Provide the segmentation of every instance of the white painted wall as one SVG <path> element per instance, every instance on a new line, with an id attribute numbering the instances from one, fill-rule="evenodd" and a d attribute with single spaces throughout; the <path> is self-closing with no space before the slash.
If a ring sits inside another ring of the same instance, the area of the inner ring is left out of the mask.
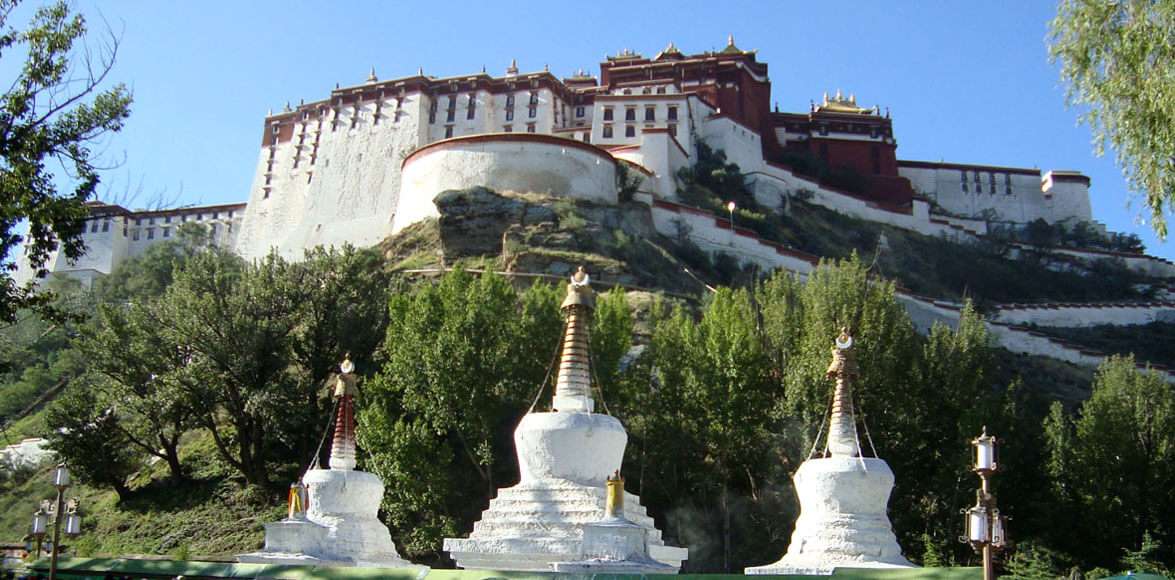
<path id="1" fill-rule="evenodd" d="M 298 124 L 293 140 L 273 146 L 263 146 L 259 153 L 254 181 L 251 187 L 248 208 L 237 245 L 238 253 L 249 259 L 264 256 L 272 247 L 287 258 L 300 258 L 305 250 L 317 245 L 334 246 L 350 243 L 359 246 L 374 245 L 390 234 L 400 186 L 400 171 L 403 158 L 428 139 L 427 97 L 418 92 L 405 95 L 398 115 L 394 98 L 385 99 L 379 123 L 374 122 L 374 104 L 364 107 L 352 128 L 349 107 L 341 107 L 339 122 L 313 116 Z M 301 139 L 304 150 L 295 163 L 297 145 Z M 318 145 L 316 160 L 309 159 L 315 141 Z M 273 170 L 267 170 L 272 156 Z"/>
<path id="2" fill-rule="evenodd" d="M 1026 223 L 1039 218 L 1051 223 L 1069 220 L 1086 221 L 1092 219 L 1087 185 L 1072 181 L 1059 181 L 1054 183 L 1048 177 L 1029 174 L 1019 171 L 1001 171 L 997 168 L 978 166 L 968 169 L 951 166 L 932 168 L 899 165 L 899 174 L 910 180 L 915 190 L 933 199 L 946 211 L 963 216 L 977 217 L 987 210 L 995 211 L 999 220 Z"/>
<path id="3" fill-rule="evenodd" d="M 1175 303 L 1099 304 L 1029 304 L 1001 305 L 992 319 L 997 322 L 1020 325 L 1033 324 L 1040 326 L 1061 327 L 1089 327 L 1101 325 L 1114 325 L 1121 326 L 1149 324 L 1155 322 L 1175 322 Z"/>
<path id="4" fill-rule="evenodd" d="M 497 191 L 531 192 L 573 197 L 604 203 L 617 203 L 615 160 L 605 151 L 568 140 L 563 144 L 549 137 L 540 137 L 528 142 L 522 134 L 499 139 L 454 140 L 436 145 L 413 156 L 404 163 L 402 186 L 393 231 L 398 231 L 422 219 L 439 215 L 433 202 L 435 195 L 447 190 L 484 186 Z"/>

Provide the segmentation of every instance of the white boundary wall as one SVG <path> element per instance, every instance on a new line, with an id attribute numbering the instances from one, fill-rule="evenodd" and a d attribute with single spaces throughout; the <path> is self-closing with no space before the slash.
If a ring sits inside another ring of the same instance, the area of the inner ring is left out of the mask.
<path id="1" fill-rule="evenodd" d="M 1175 303 L 1159 303 L 1107 304 L 1089 303 L 1085 304 L 1014 304 L 1000 305 L 992 321 L 1018 325 L 1034 324 L 1039 326 L 1062 327 L 1089 327 L 1101 325 L 1114 325 L 1118 326 L 1141 325 L 1157 322 L 1175 322 Z"/>

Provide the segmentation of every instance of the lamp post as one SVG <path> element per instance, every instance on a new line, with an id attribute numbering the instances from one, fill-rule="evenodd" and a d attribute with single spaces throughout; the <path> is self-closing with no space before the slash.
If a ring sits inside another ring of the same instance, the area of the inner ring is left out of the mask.
<path id="1" fill-rule="evenodd" d="M 730 201 L 725 205 L 728 210 L 730 218 L 730 227 L 733 235 L 735 231 L 734 223 L 733 219 L 733 215 L 736 208 L 736 204 L 734 201 Z"/>
<path id="2" fill-rule="evenodd" d="M 78 498 L 65 499 L 65 491 L 71 484 L 71 476 L 64 462 L 55 468 L 52 476 L 53 484 L 57 491 L 56 500 L 44 500 L 34 515 L 31 527 L 31 534 L 34 538 L 36 547 L 35 556 L 40 557 L 44 538 L 48 531 L 49 519 L 53 518 L 53 533 L 50 551 L 50 580 L 56 580 L 56 575 L 61 533 L 64 532 L 68 536 L 75 536 L 81 533 L 81 517 L 78 511 Z"/>
<path id="3" fill-rule="evenodd" d="M 991 492 L 990 479 L 1000 468 L 998 461 L 998 438 L 988 435 L 984 426 L 981 435 L 972 441 L 974 452 L 973 471 L 980 477 L 981 487 L 976 492 L 976 505 L 960 511 L 964 516 L 964 535 L 958 538 L 961 542 L 970 544 L 976 551 L 982 554 L 984 580 L 995 580 L 993 561 L 995 552 L 1003 550 L 1006 546 L 1006 527 L 1007 517 L 1001 514 L 997 506 L 996 498 Z"/>

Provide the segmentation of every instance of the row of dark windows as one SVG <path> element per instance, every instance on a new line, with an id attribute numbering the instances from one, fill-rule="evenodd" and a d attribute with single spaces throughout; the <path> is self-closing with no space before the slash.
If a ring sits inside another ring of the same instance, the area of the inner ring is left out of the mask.
<path id="1" fill-rule="evenodd" d="M 613 138 L 614 134 L 613 130 L 613 126 L 609 124 L 604 124 L 602 130 L 602 138 L 607 139 Z M 635 137 L 636 131 L 635 132 L 636 127 L 633 125 L 625 125 L 625 137 Z M 671 135 L 676 136 L 677 134 L 677 128 L 676 124 L 668 124 L 668 130 Z"/>
<path id="2" fill-rule="evenodd" d="M 972 183 L 976 193 L 984 193 L 982 182 L 980 176 L 980 172 L 976 170 L 972 172 L 973 179 Z M 988 173 L 989 188 L 987 193 L 995 194 L 997 189 L 996 180 L 996 173 Z M 966 171 L 960 172 L 961 182 L 961 190 L 965 193 L 969 192 L 968 183 L 968 175 Z M 1005 174 L 1005 194 L 1009 196 L 1013 194 L 1010 174 Z"/>
<path id="3" fill-rule="evenodd" d="M 100 227 L 102 232 L 109 232 L 111 221 L 109 217 L 101 221 L 96 219 L 91 221 L 89 233 L 97 233 Z M 199 221 L 203 220 L 205 214 L 201 213 L 195 214 L 180 214 L 179 222 L 186 222 L 194 215 L 194 220 Z M 162 223 L 169 224 L 173 221 L 173 216 L 162 216 Z M 210 215 L 210 219 L 219 219 L 220 215 L 220 211 L 213 211 Z M 148 225 L 155 225 L 156 221 L 155 217 L 146 218 Z M 144 218 L 135 218 L 135 225 L 139 226 L 143 225 Z M 229 210 L 226 215 L 230 219 L 234 217 L 235 210 Z"/>
<path id="4" fill-rule="evenodd" d="M 653 106 L 646 106 L 644 110 L 644 121 L 656 121 L 656 108 Z M 637 107 L 626 107 L 625 112 L 625 121 L 637 121 Z M 678 119 L 678 106 L 669 106 L 667 112 L 667 120 L 674 121 Z M 604 107 L 603 112 L 603 121 L 614 121 L 613 107 Z"/>
<path id="5" fill-rule="evenodd" d="M 149 227 L 145 229 L 147 240 L 155 239 L 155 228 Z M 171 227 L 162 227 L 160 228 L 163 239 L 171 237 Z M 215 236 L 218 234 L 219 229 L 217 224 L 210 224 L 209 231 L 210 235 Z M 140 241 L 140 230 L 137 229 L 133 231 L 132 238 L 133 241 Z M 233 228 L 230 222 L 226 227 L 228 232 L 231 232 Z M 123 235 L 126 236 L 126 231 L 124 227 Z"/>

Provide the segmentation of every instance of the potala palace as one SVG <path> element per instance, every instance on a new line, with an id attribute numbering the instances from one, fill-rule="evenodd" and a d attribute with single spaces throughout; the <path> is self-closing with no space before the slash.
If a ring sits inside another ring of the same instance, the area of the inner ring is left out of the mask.
<path id="1" fill-rule="evenodd" d="M 140 212 L 94 203 L 84 238 L 90 252 L 74 263 L 53 259 L 46 269 L 88 281 L 173 235 L 187 221 L 206 224 L 215 241 L 250 259 L 274 251 L 290 259 L 317 245 L 373 245 L 414 223 L 439 215 L 433 198 L 442 191 L 484 186 L 499 192 L 533 192 L 608 205 L 631 199 L 625 210 L 648 212 L 658 233 L 687 237 L 704 251 L 729 253 L 744 262 L 803 273 L 814 267 L 814 257 L 759 238 L 752 232 L 681 201 L 676 180 L 679 170 L 693 166 L 703 144 L 737 164 L 760 207 L 780 210 L 795 196 L 851 216 L 933 236 L 947 236 L 964 242 L 982 239 L 989 227 L 1016 228 L 1038 219 L 1051 224 L 1089 223 L 1103 232 L 1090 213 L 1089 178 L 1075 171 L 901 160 L 889 111 L 838 91 L 813 101 L 803 113 L 772 110 L 768 65 L 730 39 L 722 51 L 685 54 L 672 44 L 650 58 L 626 49 L 600 63 L 599 76 L 583 72 L 561 79 L 546 69 L 524 73 L 513 61 L 501 77 L 484 72 L 436 79 L 420 71 L 409 77 L 380 81 L 374 69 L 363 84 L 335 88 L 319 99 L 300 102 L 264 119 L 253 181 L 245 204 Z M 991 318 L 1004 345 L 1014 351 L 1059 356 L 1056 345 L 1013 329 L 1043 316 L 1057 318 L 1056 309 L 1010 305 Z M 1061 315 L 1061 324 L 1146 323 L 1175 314 L 1169 302 L 1162 305 L 1067 305 L 1084 311 Z M 1132 270 L 1160 278 L 1175 277 L 1175 264 L 1142 254 L 1056 248 L 1049 251 L 1084 260 L 1117 258 Z M 907 295 L 912 316 L 919 323 L 952 317 L 952 306 Z M 1059 357 L 1071 362 L 1090 363 L 1088 354 L 1074 348 Z M 828 177 L 837 173 L 853 177 L 851 189 Z"/>

